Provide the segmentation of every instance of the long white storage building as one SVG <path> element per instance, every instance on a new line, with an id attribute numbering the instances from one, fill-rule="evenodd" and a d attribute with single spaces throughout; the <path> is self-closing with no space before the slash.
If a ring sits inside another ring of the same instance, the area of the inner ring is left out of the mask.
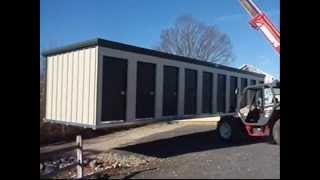
<path id="1" fill-rule="evenodd" d="M 46 111 L 45 120 L 53 122 L 96 129 L 121 124 L 129 124 L 157 120 L 179 119 L 183 118 L 211 116 L 235 111 L 236 101 L 235 89 L 238 87 L 242 89 L 249 84 L 263 83 L 264 75 L 245 71 L 239 69 L 157 51 L 106 40 L 100 38 L 43 52 L 47 62 L 46 81 Z"/>

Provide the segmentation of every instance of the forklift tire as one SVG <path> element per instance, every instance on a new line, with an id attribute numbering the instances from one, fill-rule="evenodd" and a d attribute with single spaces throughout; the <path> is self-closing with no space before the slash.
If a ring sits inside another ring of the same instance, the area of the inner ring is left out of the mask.
<path id="1" fill-rule="evenodd" d="M 273 140 L 276 144 L 280 145 L 280 120 L 281 119 L 277 120 L 275 124 L 273 126 L 272 132 Z"/>
<path id="2" fill-rule="evenodd" d="M 217 132 L 218 130 L 218 135 L 219 139 L 220 139 L 227 142 L 239 142 L 244 136 L 243 128 L 241 124 L 242 124 L 241 121 L 232 117 L 223 117 L 218 123 Z"/>

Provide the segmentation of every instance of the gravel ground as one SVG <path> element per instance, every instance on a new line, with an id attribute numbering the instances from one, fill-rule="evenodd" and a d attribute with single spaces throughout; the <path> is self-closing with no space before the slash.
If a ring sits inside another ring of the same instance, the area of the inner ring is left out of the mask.
<path id="1" fill-rule="evenodd" d="M 125 151 L 132 152 L 161 159 L 158 169 L 137 173 L 130 176 L 130 178 L 137 179 L 156 179 L 163 178 L 167 179 L 204 178 L 221 178 L 225 179 L 234 178 L 238 179 L 267 178 L 280 178 L 280 147 L 267 141 L 245 142 L 237 145 L 227 144 L 220 141 L 216 138 L 216 131 L 209 126 L 187 126 L 168 132 L 158 134 L 141 139 L 134 145 L 130 145 L 119 149 Z"/>
<path id="2" fill-rule="evenodd" d="M 111 150 L 107 152 L 101 153 L 97 155 L 92 159 L 83 159 L 84 166 L 83 173 L 85 179 L 90 178 L 108 178 L 111 176 L 116 176 L 120 175 L 124 176 L 137 171 L 149 169 L 151 167 L 155 167 L 157 163 L 157 158 L 149 157 L 133 153 L 124 152 L 124 151 Z M 76 178 L 76 167 L 65 169 L 63 168 L 71 165 L 69 164 L 75 163 L 75 160 L 73 156 L 59 159 L 52 161 L 47 161 L 42 164 L 43 168 L 40 167 L 40 174 L 41 178 L 65 179 Z M 58 172 L 58 169 L 63 170 Z"/>

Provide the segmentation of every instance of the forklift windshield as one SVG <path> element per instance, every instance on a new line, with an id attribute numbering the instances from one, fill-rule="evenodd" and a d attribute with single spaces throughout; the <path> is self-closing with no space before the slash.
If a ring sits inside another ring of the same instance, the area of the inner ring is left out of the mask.
<path id="1" fill-rule="evenodd" d="M 262 88 L 247 88 L 243 93 L 241 97 L 242 97 L 240 101 L 240 109 L 250 105 L 257 106 L 261 106 L 262 104 Z"/>
<path id="2" fill-rule="evenodd" d="M 280 88 L 276 87 L 278 88 L 273 88 L 273 90 L 275 97 L 276 103 L 280 103 Z"/>
<path id="3" fill-rule="evenodd" d="M 264 85 L 260 86 L 255 86 L 246 88 L 242 93 L 241 96 L 239 107 L 239 111 L 242 117 L 244 117 L 249 123 L 249 121 L 253 123 L 258 121 L 261 115 L 265 114 L 265 111 L 268 111 L 272 110 L 273 106 L 276 104 L 280 103 L 280 88 L 276 87 L 272 87 L 268 85 L 262 86 Z"/>
<path id="4" fill-rule="evenodd" d="M 264 109 L 264 105 L 269 102 L 266 102 L 270 99 L 272 100 L 272 98 L 267 98 L 263 98 L 263 94 L 266 94 L 266 92 L 262 92 L 268 90 L 263 88 L 264 87 L 251 87 L 253 88 L 248 88 L 243 92 L 242 97 L 240 103 L 240 107 L 239 111 L 241 115 L 247 122 L 254 123 L 258 122 L 260 115 L 263 111 Z"/>

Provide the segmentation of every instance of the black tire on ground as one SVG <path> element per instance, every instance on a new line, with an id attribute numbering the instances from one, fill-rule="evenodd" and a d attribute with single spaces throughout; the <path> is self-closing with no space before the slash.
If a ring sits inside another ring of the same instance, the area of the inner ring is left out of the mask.
<path id="1" fill-rule="evenodd" d="M 273 141 L 277 144 L 280 145 L 280 120 L 281 119 L 277 120 L 273 127 L 272 132 Z"/>
<path id="2" fill-rule="evenodd" d="M 242 120 L 237 119 L 233 117 L 222 117 L 220 121 L 218 123 L 217 131 L 219 139 L 229 142 L 239 142 L 245 138 L 246 136 L 243 125 L 241 121 Z M 226 133 L 226 130 L 226 129 L 230 129 L 227 132 L 229 132 L 230 133 Z"/>

